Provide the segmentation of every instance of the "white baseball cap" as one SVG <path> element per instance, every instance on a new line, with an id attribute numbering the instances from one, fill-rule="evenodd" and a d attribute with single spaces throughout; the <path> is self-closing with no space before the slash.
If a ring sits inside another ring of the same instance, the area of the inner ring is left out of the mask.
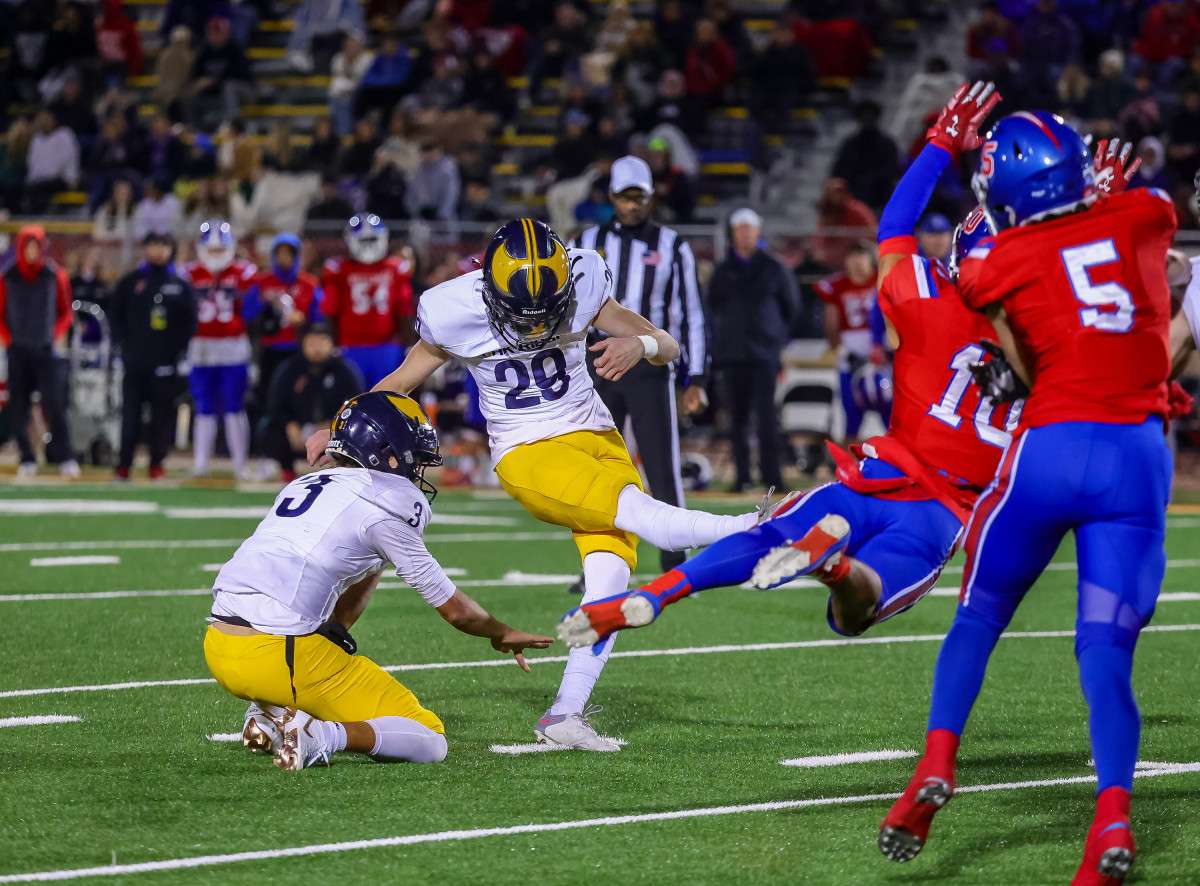
<path id="1" fill-rule="evenodd" d="M 614 193 L 618 193 L 629 188 L 637 188 L 648 194 L 653 192 L 653 183 L 652 174 L 649 166 L 644 160 L 632 155 L 627 155 L 616 160 L 612 165 L 610 175 L 610 190 Z"/>
<path id="2" fill-rule="evenodd" d="M 744 225 L 749 225 L 759 229 L 762 227 L 762 219 L 755 211 L 749 208 L 740 208 L 731 214 L 729 218 L 729 224 L 731 229 Z"/>

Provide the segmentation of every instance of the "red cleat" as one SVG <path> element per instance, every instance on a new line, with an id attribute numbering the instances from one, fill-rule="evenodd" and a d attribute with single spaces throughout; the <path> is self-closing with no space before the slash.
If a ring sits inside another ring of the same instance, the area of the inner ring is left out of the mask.
<path id="1" fill-rule="evenodd" d="M 1129 820 L 1130 793 L 1121 787 L 1110 787 L 1098 795 L 1096 814 L 1088 834 L 1083 861 L 1072 882 L 1072 886 L 1117 886 L 1123 882 L 1136 856 L 1136 847 Z"/>
<path id="2" fill-rule="evenodd" d="M 918 765 L 916 773 L 901 797 L 896 801 L 881 825 L 877 842 L 880 850 L 890 861 L 909 862 L 921 851 L 927 839 L 933 817 L 953 797 L 955 785 L 954 758 L 958 745 L 959 737 L 946 730 L 932 730 L 928 735 L 925 755 Z"/>
<path id="3" fill-rule="evenodd" d="M 558 636 L 569 646 L 574 648 L 594 645 L 621 629 L 642 627 L 653 622 L 664 607 L 691 593 L 692 589 L 685 575 L 677 570 L 672 570 L 654 581 L 637 589 L 577 607 L 565 615 L 558 625 Z"/>
<path id="4" fill-rule="evenodd" d="M 127 467 L 121 467 L 119 466 L 114 469 L 114 479 L 121 481 L 129 481 L 130 477 L 130 469 Z"/>
<path id="5" fill-rule="evenodd" d="M 293 470 L 281 470 L 280 474 L 280 478 L 286 485 L 296 480 L 298 476 L 297 472 Z"/>
<path id="6" fill-rule="evenodd" d="M 148 470 L 148 475 L 151 480 L 158 480 L 164 478 L 164 468 L 160 465 L 151 465 Z"/>

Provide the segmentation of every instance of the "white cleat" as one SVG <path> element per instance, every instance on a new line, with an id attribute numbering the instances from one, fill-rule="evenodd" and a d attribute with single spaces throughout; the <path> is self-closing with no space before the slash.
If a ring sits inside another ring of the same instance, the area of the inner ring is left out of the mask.
<path id="1" fill-rule="evenodd" d="M 589 706 L 585 711 L 551 716 L 548 712 L 537 724 L 534 731 L 537 742 L 561 746 L 566 748 L 602 752 L 615 752 L 620 750 L 620 744 L 608 737 L 599 735 L 589 722 L 589 716 L 603 710 L 603 706 Z"/>
<path id="2" fill-rule="evenodd" d="M 332 751 L 329 745 L 321 722 L 303 712 L 290 709 L 281 724 L 282 740 L 273 764 L 282 770 L 296 771 L 322 764 L 328 768 Z"/>
<path id="3" fill-rule="evenodd" d="M 80 466 L 75 459 L 70 459 L 59 464 L 59 475 L 72 478 L 78 478 L 81 474 Z"/>
<path id="4" fill-rule="evenodd" d="M 775 548 L 762 558 L 755 567 L 750 580 L 751 586 L 760 590 L 772 588 L 799 576 L 814 573 L 820 578 L 820 573 L 837 564 L 848 542 L 850 527 L 845 518 L 837 514 L 827 514 L 801 539 Z"/>
<path id="5" fill-rule="evenodd" d="M 252 753 L 273 754 L 282 746 L 282 734 L 275 720 L 255 702 L 251 702 L 245 716 L 242 738 L 243 746 Z M 286 714 L 286 709 L 273 709 L 281 716 Z"/>
<path id="6" fill-rule="evenodd" d="M 25 477 L 36 476 L 38 472 L 38 466 L 36 462 L 23 462 L 18 465 L 17 474 L 18 477 Z"/>

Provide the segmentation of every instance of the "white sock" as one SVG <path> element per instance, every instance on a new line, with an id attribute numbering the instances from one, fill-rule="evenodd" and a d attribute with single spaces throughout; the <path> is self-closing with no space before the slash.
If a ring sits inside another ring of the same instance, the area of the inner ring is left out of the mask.
<path id="1" fill-rule="evenodd" d="M 635 535 L 652 545 L 661 549 L 674 551 L 709 545 L 732 534 L 750 529 L 757 525 L 757 513 L 729 516 L 722 516 L 671 506 L 660 502 L 630 484 L 622 490 L 619 496 L 614 524 L 617 528 Z"/>
<path id="2" fill-rule="evenodd" d="M 556 699 L 547 714 L 552 716 L 582 712 L 611 652 L 616 637 L 615 633 L 598 646 L 571 649 L 568 654 L 568 660 Z M 588 603 L 625 592 L 628 588 L 630 569 L 624 559 L 610 552 L 599 551 L 588 554 L 583 560 L 585 591 L 582 603 Z"/>
<path id="3" fill-rule="evenodd" d="M 241 472 L 247 466 L 249 455 L 250 433 L 250 426 L 246 412 L 242 411 L 235 413 L 225 413 L 224 420 L 226 438 L 235 474 Z"/>
<path id="4" fill-rule="evenodd" d="M 205 415 L 197 414 L 194 419 L 193 442 L 194 453 L 193 460 L 193 471 L 198 474 L 207 473 L 209 461 L 214 450 L 217 433 L 217 419 L 215 415 Z"/>
<path id="5" fill-rule="evenodd" d="M 342 723 L 330 721 L 316 721 L 324 728 L 327 741 L 329 745 L 331 753 L 341 752 L 345 750 L 347 744 L 348 738 L 346 730 Z"/>
<path id="6" fill-rule="evenodd" d="M 446 756 L 448 748 L 445 736 L 409 718 L 397 716 L 387 716 L 365 720 L 375 732 L 376 742 L 370 756 L 379 762 L 407 762 L 430 763 L 442 761 Z"/>

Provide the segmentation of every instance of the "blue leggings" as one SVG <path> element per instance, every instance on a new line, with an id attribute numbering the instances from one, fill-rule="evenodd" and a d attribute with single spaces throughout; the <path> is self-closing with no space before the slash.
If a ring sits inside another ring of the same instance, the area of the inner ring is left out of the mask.
<path id="1" fill-rule="evenodd" d="M 962 524 L 948 508 L 936 501 L 894 501 L 862 495 L 837 482 L 812 489 L 789 508 L 787 512 L 755 528 L 720 540 L 677 568 L 686 576 L 692 591 L 739 584 L 749 579 L 758 561 L 773 549 L 801 538 L 829 512 L 843 516 L 852 526 L 846 553 L 872 568 L 880 577 L 883 590 L 873 625 L 910 608 L 934 586 L 962 531 Z M 863 474 L 869 478 L 896 477 L 900 473 L 887 463 L 874 459 L 863 461 Z M 837 631 L 831 616 L 827 616 L 831 628 Z"/>
<path id="2" fill-rule="evenodd" d="M 382 345 L 359 347 L 342 347 L 341 353 L 362 375 L 365 389 L 369 390 L 399 366 L 403 360 L 404 350 L 399 344 L 387 343 Z"/>
<path id="3" fill-rule="evenodd" d="M 1092 743 L 1100 787 L 1131 786 L 1140 726 L 1129 677 L 1139 631 L 1152 617 L 1165 569 L 1165 514 L 1173 471 L 1160 420 L 1154 417 L 1139 425 L 1070 422 L 1029 429 L 1012 443 L 990 488 L 979 500 L 968 529 L 963 590 L 952 628 L 943 644 L 936 665 L 929 727 L 961 734 L 982 683 L 990 652 L 1028 590 L 1043 572 L 1067 531 L 1075 531 L 1079 574 L 1075 648 L 1084 693 L 1089 705 Z"/>
<path id="4" fill-rule="evenodd" d="M 194 366 L 189 373 L 189 388 L 195 404 L 196 414 L 203 415 L 233 414 L 245 410 L 245 399 L 248 383 L 248 366 L 244 364 L 218 366 Z"/>

